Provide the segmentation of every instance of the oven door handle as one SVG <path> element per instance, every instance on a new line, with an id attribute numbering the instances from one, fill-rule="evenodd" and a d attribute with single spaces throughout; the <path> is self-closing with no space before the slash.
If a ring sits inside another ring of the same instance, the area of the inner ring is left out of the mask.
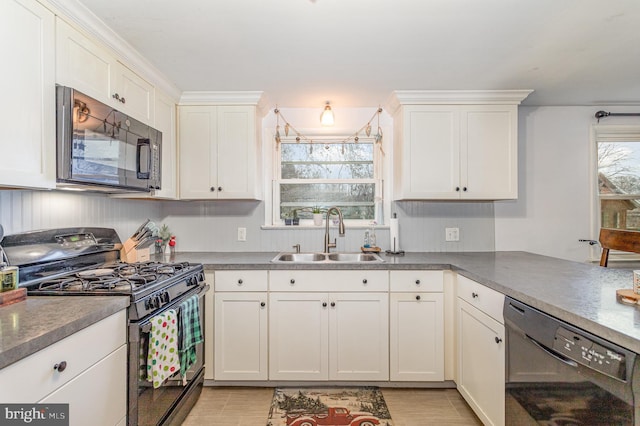
<path id="1" fill-rule="evenodd" d="M 151 321 L 152 317 L 139 324 L 140 329 L 142 333 L 149 333 L 151 330 Z M 197 295 L 200 298 L 204 297 L 205 293 L 210 289 L 210 285 L 206 284 L 202 286 L 191 296 L 193 296 Z M 184 298 L 185 301 L 188 298 Z M 179 304 L 176 305 L 179 306 Z"/>
<path id="2" fill-rule="evenodd" d="M 529 336 L 525 335 L 528 340 L 536 346 L 552 357 L 561 362 L 569 366 L 576 368 L 578 367 L 578 363 L 545 346 Z"/>

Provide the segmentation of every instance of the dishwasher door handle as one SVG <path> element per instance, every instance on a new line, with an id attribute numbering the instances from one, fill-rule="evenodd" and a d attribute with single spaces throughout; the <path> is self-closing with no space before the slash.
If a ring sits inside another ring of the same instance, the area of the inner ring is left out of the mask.
<path id="1" fill-rule="evenodd" d="M 578 367 L 578 363 L 545 346 L 529 336 L 525 334 L 526 338 L 536 346 L 542 350 L 549 355 L 561 362 L 572 367 L 576 368 Z"/>

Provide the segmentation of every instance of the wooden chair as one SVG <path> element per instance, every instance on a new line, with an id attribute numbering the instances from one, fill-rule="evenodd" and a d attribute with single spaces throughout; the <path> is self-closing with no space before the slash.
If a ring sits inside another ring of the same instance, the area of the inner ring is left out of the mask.
<path id="1" fill-rule="evenodd" d="M 602 228 L 600 231 L 599 240 L 602 250 L 600 266 L 606 267 L 608 263 L 609 250 L 614 250 L 637 253 L 640 253 L 640 231 L 635 231 L 616 229 L 608 229 Z"/>

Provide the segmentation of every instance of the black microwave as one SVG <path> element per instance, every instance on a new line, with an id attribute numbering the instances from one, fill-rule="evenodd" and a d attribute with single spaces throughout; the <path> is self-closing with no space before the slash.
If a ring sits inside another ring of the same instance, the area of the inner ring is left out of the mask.
<path id="1" fill-rule="evenodd" d="M 114 193 L 142 191 L 147 192 L 161 188 L 161 156 L 162 136 L 161 132 L 121 112 L 74 89 L 58 85 L 56 89 L 57 159 L 57 188 L 72 188 Z"/>

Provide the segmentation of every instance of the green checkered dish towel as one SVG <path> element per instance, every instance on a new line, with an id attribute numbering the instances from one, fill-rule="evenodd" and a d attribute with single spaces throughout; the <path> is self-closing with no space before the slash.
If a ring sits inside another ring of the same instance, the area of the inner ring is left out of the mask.
<path id="1" fill-rule="evenodd" d="M 203 342 L 199 312 L 199 299 L 198 295 L 194 295 L 182 303 L 179 307 L 179 321 L 180 319 L 179 336 L 180 372 L 184 378 L 189 368 L 197 361 L 196 349 L 196 345 Z"/>

